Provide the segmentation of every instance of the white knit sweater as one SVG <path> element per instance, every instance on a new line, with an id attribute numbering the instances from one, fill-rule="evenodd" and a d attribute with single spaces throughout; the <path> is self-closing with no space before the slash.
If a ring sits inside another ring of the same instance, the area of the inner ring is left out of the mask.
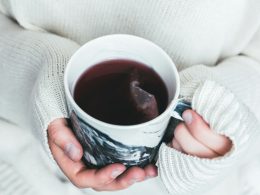
<path id="1" fill-rule="evenodd" d="M 254 140 L 260 130 L 259 126 L 260 114 L 259 108 L 260 92 L 260 0 L 254 0 L 147 0 L 136 1 L 132 0 L 73 0 L 0 0 L 0 10 L 6 15 L 16 20 L 22 26 L 20 27 L 4 15 L 0 15 L 0 116 L 23 126 L 29 126 L 36 134 L 43 144 L 47 152 L 51 155 L 47 142 L 46 130 L 49 123 L 56 118 L 68 117 L 66 107 L 62 82 L 64 69 L 70 57 L 81 45 L 92 39 L 103 35 L 117 33 L 133 34 L 151 40 L 163 48 L 170 56 L 177 65 L 181 79 L 181 95 L 191 99 L 193 108 L 208 122 L 215 132 L 228 136 L 233 142 L 233 149 L 223 157 L 210 160 L 187 155 L 170 148 L 163 143 L 160 149 L 158 162 L 159 176 L 158 182 L 162 181 L 167 191 L 173 194 L 193 194 L 205 191 L 210 187 L 223 175 L 240 162 L 244 160 L 245 152 L 250 153 L 247 148 Z M 163 188 L 160 194 L 164 194 Z"/>

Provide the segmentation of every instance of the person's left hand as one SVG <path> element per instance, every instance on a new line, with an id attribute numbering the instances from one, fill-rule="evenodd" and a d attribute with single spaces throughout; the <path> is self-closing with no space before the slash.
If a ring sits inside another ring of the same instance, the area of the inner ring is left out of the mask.
<path id="1" fill-rule="evenodd" d="M 190 155 L 197 156 L 203 158 L 213 158 L 224 155 L 230 150 L 232 146 L 232 141 L 225 136 L 220 135 L 211 130 L 209 126 L 202 118 L 202 117 L 192 110 L 186 110 L 182 116 L 185 122 L 178 125 L 174 131 L 174 137 L 171 141 L 170 146 L 182 152 Z"/>
<path id="2" fill-rule="evenodd" d="M 111 164 L 99 169 L 91 169 L 85 166 L 81 159 L 83 155 L 83 149 L 82 147 L 74 135 L 67 122 L 65 118 L 60 118 L 62 119 L 57 119 L 52 122 L 51 123 L 48 128 L 48 140 L 51 151 L 54 159 L 63 172 L 67 177 L 76 187 L 81 188 L 91 188 L 97 191 L 115 191 L 125 189 L 131 186 L 136 182 L 140 182 L 146 179 L 157 176 L 157 169 L 155 165 L 150 164 L 143 168 L 135 166 L 128 169 L 122 164 L 117 163 Z"/>

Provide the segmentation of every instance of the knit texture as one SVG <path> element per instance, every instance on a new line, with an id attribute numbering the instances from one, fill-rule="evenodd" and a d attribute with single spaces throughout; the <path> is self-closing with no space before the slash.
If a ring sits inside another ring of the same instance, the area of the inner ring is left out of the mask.
<path id="1" fill-rule="evenodd" d="M 26 131 L 27 128 L 21 128 L 7 121 L 0 120 L 0 135 L 1 139 L 0 146 L 0 194 L 3 195 L 63 195 L 82 195 L 82 192 L 70 183 L 57 177 L 57 168 L 54 163 L 52 163 L 37 141 L 30 131 Z"/>
<path id="2" fill-rule="evenodd" d="M 210 160 L 211 159 L 203 159 L 193 156 L 187 155 L 167 146 L 168 145 L 163 144 L 160 149 L 158 163 L 160 176 L 168 190 L 172 194 L 184 194 L 202 192 L 202 186 L 211 186 L 216 179 L 224 173 L 244 155 L 247 150 L 249 145 L 259 129 L 259 124 L 255 117 L 243 104 L 238 102 L 233 94 L 223 87 L 212 81 L 207 80 L 199 87 L 195 91 L 192 101 L 192 108 L 198 113 L 199 113 L 215 132 L 228 137 L 232 140 L 233 144 L 232 150 L 224 156 Z"/>
<path id="3" fill-rule="evenodd" d="M 47 129 L 50 122 L 57 118 L 68 116 L 65 102 L 63 86 L 63 71 L 70 57 L 79 46 L 92 39 L 103 35 L 117 33 L 125 33 L 140 36 L 153 41 L 164 49 L 174 61 L 180 73 L 181 83 L 181 95 L 192 101 L 192 106 L 209 124 L 215 132 L 228 136 L 233 142 L 233 149 L 223 157 L 210 160 L 191 156 L 181 153 L 164 144 L 160 147 L 158 164 L 160 177 L 168 191 L 173 194 L 193 194 L 205 191 L 209 188 L 210 184 L 217 180 L 220 175 L 238 164 L 243 159 L 243 155 L 259 128 L 260 113 L 258 107 L 260 96 L 260 1 L 256 0 L 184 1 L 142 0 L 138 3 L 134 0 L 112 0 L 108 1 L 90 0 L 81 0 L 76 3 L 70 0 L 57 1 L 47 0 L 0 0 L 0 10 L 6 15 L 17 21 L 24 28 L 20 27 L 4 15 L 0 15 L 0 117 L 5 118 L 22 126 L 29 126 L 40 140 L 51 158 L 51 153 L 48 146 Z"/>
<path id="4" fill-rule="evenodd" d="M 31 195 L 35 194 L 35 190 L 34 192 L 33 189 L 29 184 L 25 182 L 26 180 L 18 174 L 14 167 L 7 163 L 8 162 L 2 161 L 0 159 L 0 191 L 5 195 L 20 195 L 22 194 L 27 195 Z"/>
<path id="5" fill-rule="evenodd" d="M 7 29 L 4 31 L 0 31 L 0 48 L 5 51 L 1 53 L 1 62 L 0 71 L 4 73 L 1 77 L 1 82 L 0 86 L 1 90 L 5 89 L 5 92 L 1 91 L 0 112 L 0 116 L 14 122 L 19 124 L 24 127 L 30 123 L 43 144 L 50 157 L 51 153 L 48 146 L 47 133 L 48 124 L 56 118 L 60 118 L 67 117 L 66 103 L 64 97 L 63 80 L 64 68 L 70 57 L 78 47 L 74 42 L 68 40 L 51 34 L 39 33 L 29 31 L 25 31 L 0 14 L 0 29 Z M 11 81 L 12 85 L 8 85 Z"/>

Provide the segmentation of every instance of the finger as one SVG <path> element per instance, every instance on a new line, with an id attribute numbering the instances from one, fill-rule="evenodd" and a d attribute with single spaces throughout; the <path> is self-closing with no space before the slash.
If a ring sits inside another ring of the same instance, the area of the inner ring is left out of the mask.
<path id="1" fill-rule="evenodd" d="M 75 175 L 83 169 L 84 169 L 84 164 L 80 161 L 76 162 L 72 160 L 66 155 L 62 149 L 52 142 L 49 142 L 49 145 L 53 155 L 54 159 L 57 163 L 60 168 L 63 172 L 74 185 L 79 187 L 78 184 L 79 184 L 76 178 L 75 179 Z"/>
<path id="2" fill-rule="evenodd" d="M 132 185 L 137 182 L 138 182 L 155 177 L 158 175 L 157 167 L 155 165 L 151 164 L 148 164 L 144 169 L 137 167 L 133 167 L 127 170 L 126 172 L 119 176 L 119 178 L 115 180 L 107 186 L 106 186 L 105 190 L 111 191 L 114 190 L 119 190 L 124 189 Z"/>
<path id="3" fill-rule="evenodd" d="M 121 190 L 126 188 L 132 185 L 137 182 L 143 181 L 144 180 L 146 175 L 144 169 L 143 169 L 139 167 L 131 167 L 118 177 L 112 182 L 107 185 L 107 186 L 100 188 L 95 188 L 95 190 L 100 191 L 104 190 L 108 191 Z"/>
<path id="4" fill-rule="evenodd" d="M 105 189 L 105 186 L 111 183 L 120 175 L 126 170 L 126 167 L 124 165 L 116 163 L 117 164 L 114 164 L 108 165 L 100 169 L 83 169 L 79 172 L 76 174 L 75 179 L 78 185 L 78 186 L 85 187 L 89 187 L 99 189 Z"/>
<path id="5" fill-rule="evenodd" d="M 232 146 L 232 142 L 225 136 L 216 133 L 210 129 L 209 125 L 202 119 L 202 117 L 192 110 L 186 110 L 182 115 L 186 125 L 188 128 L 193 137 L 206 146 L 220 155 L 224 155 L 231 147 Z"/>
<path id="6" fill-rule="evenodd" d="M 174 132 L 174 136 L 175 138 L 178 142 L 185 153 L 203 158 L 213 158 L 218 156 L 218 154 L 213 151 L 202 144 L 198 141 L 192 136 L 187 128 L 184 123 L 180 123 L 176 128 Z"/>
<path id="7" fill-rule="evenodd" d="M 61 169 L 73 184 L 79 188 L 97 188 L 101 186 L 104 186 L 109 183 L 113 182 L 114 179 L 119 175 L 126 169 L 124 165 L 120 164 L 112 164 L 98 170 L 99 169 L 90 169 L 86 168 L 82 161 L 76 162 L 72 160 L 65 154 L 63 150 L 53 143 L 50 146 L 55 160 Z"/>
<path id="8" fill-rule="evenodd" d="M 182 147 L 181 146 L 177 140 L 176 138 L 173 138 L 171 145 L 172 144 L 171 146 L 175 149 L 179 151 L 183 151 Z"/>
<path id="9" fill-rule="evenodd" d="M 49 125 L 48 130 L 49 142 L 52 142 L 62 149 L 67 156 L 72 160 L 74 161 L 78 161 L 82 158 L 83 154 L 83 150 L 81 145 L 80 144 L 77 140 L 71 129 L 69 128 L 67 123 L 65 119 L 58 119 L 54 121 Z"/>
<path id="10" fill-rule="evenodd" d="M 157 176 L 158 175 L 158 171 L 156 166 L 152 164 L 148 164 L 150 165 L 145 166 L 144 170 L 145 172 L 145 179 L 149 179 Z"/>
<path id="11" fill-rule="evenodd" d="M 135 166 L 130 168 L 116 179 L 114 183 L 116 187 L 120 189 L 124 189 L 132 185 L 137 182 L 143 181 L 145 178 L 145 172 L 142 168 L 138 167 Z"/>

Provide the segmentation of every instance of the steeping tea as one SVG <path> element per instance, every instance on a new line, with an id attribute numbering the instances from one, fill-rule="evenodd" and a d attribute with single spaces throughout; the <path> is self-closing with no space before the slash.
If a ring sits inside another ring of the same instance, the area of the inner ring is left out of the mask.
<path id="1" fill-rule="evenodd" d="M 101 62 L 88 69 L 81 75 L 76 84 L 74 92 L 74 98 L 76 102 L 81 108 L 83 110 L 91 116 L 97 119 L 107 123 L 119 125 L 134 125 L 148 121 L 156 117 L 165 110 L 168 104 L 168 93 L 165 85 L 163 81 L 157 73 L 153 69 L 142 63 L 135 61 L 123 59 L 114 59 Z"/>

